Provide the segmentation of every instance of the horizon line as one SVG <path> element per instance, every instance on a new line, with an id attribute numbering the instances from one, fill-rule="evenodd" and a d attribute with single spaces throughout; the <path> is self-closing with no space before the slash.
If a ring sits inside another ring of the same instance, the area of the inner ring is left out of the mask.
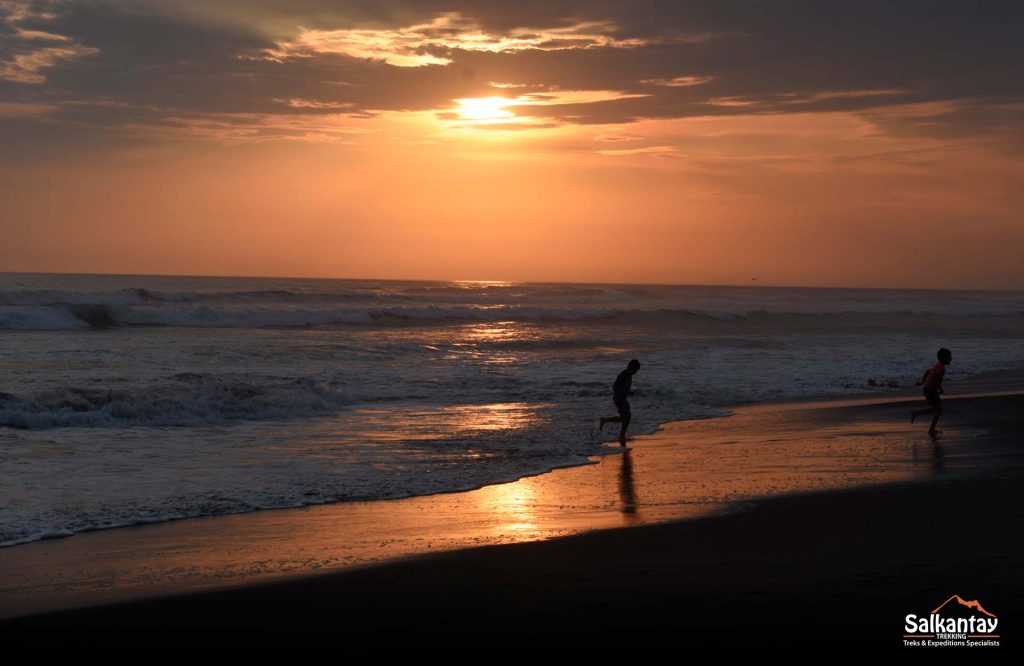
<path id="1" fill-rule="evenodd" d="M 412 282 L 542 284 L 616 286 L 652 286 L 675 287 L 798 289 L 835 290 L 948 292 L 1024 292 L 1024 288 L 980 288 L 976 287 L 962 288 L 853 286 L 805 285 L 762 283 L 753 278 L 747 283 L 684 283 L 662 282 L 602 282 L 596 281 L 492 279 L 467 278 L 391 278 L 369 277 L 334 277 L 291 275 L 259 275 L 180 273 L 147 273 L 125 272 L 102 273 L 98 272 L 28 271 L 0 270 L 0 275 L 34 275 L 79 276 L 192 278 L 210 278 L 266 280 L 272 279 L 318 281 L 351 281 Z"/>

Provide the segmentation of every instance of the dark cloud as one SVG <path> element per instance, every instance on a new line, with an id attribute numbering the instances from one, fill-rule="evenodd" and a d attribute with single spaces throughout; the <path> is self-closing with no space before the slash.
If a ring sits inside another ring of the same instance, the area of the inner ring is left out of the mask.
<path id="1" fill-rule="evenodd" d="M 80 127 L 181 126 L 182 118 L 247 125 L 271 117 L 347 112 L 360 116 L 387 110 L 434 110 L 450 108 L 455 98 L 493 95 L 513 97 L 578 90 L 611 91 L 627 97 L 579 103 L 516 106 L 511 109 L 540 119 L 534 125 L 624 123 L 638 119 L 806 111 L 857 111 L 895 132 L 954 134 L 1018 131 L 1024 94 L 1024 4 L 1013 2 L 740 2 L 637 1 L 632 3 L 571 0 L 560 2 L 346 2 L 222 0 L 160 2 L 84 0 L 73 2 L 0 2 L 0 78 L 0 102 L 54 107 L 46 113 L 0 115 L 0 124 Z M 329 31 L 397 31 L 423 25 L 424 42 L 410 37 L 396 63 L 427 59 L 447 64 L 399 66 L 379 57 L 361 57 L 359 35 Z M 457 39 L 468 30 L 496 39 L 537 40 L 493 53 Z M 887 107 L 951 102 L 941 114 L 885 113 Z M 301 28 L 312 41 L 299 43 Z M 445 14 L 459 19 L 436 23 Z"/>

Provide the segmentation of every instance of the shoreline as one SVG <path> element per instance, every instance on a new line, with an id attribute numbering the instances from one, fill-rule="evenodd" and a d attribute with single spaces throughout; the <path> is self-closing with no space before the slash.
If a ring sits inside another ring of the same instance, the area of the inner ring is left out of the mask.
<path id="1" fill-rule="evenodd" d="M 585 462 L 565 464 L 503 480 L 423 494 L 375 499 L 347 500 L 253 509 L 227 513 L 202 514 L 129 522 L 99 527 L 90 527 L 75 531 L 61 531 L 13 542 L 0 544 L 0 552 L 42 542 L 113 530 L 130 529 L 186 521 L 258 514 L 270 511 L 291 511 L 343 504 L 361 504 L 369 502 L 396 502 L 428 497 L 478 491 L 488 487 L 503 485 L 563 470 L 599 464 L 604 457 L 622 453 L 612 440 L 604 443 L 608 451 L 588 455 Z M 630 440 L 652 436 L 673 425 L 698 421 L 730 418 L 737 410 L 784 405 L 818 405 L 849 401 L 913 400 L 918 397 L 917 390 L 906 387 L 888 387 L 886 391 L 877 392 L 867 391 L 843 394 L 774 398 L 717 406 L 712 409 L 718 413 L 708 416 L 666 420 L 630 436 Z M 966 387 L 969 393 L 999 394 L 1006 383 L 1010 393 L 1024 390 L 1024 366 L 979 372 L 958 380 L 958 387 Z M 608 430 L 608 436 L 615 434 Z"/>
<path id="2" fill-rule="evenodd" d="M 547 541 L 491 546 L 411 557 L 348 570 L 231 588 L 16 618 L 0 622 L 0 628 L 34 640 L 37 631 L 91 631 L 97 627 L 126 627 L 162 635 L 168 628 L 215 629 L 259 628 L 271 632 L 383 632 L 389 635 L 458 631 L 535 633 L 653 628 L 685 630 L 687 641 L 801 645 L 901 648 L 905 614 L 925 614 L 953 594 L 982 602 L 986 608 L 1011 623 L 1024 608 L 1024 545 L 1018 531 L 1024 523 L 1024 498 L 1017 490 L 1024 476 L 1020 469 L 987 478 L 901 484 L 774 497 L 713 517 L 589 532 Z M 1003 648 L 1019 644 L 1019 637 L 1000 635 Z"/>
<path id="3" fill-rule="evenodd" d="M 730 445 L 766 424 L 793 434 L 813 422 L 836 443 L 875 437 L 879 422 L 894 429 L 888 436 L 927 439 L 923 432 L 886 419 L 891 411 L 903 411 L 910 396 L 889 392 L 857 400 L 833 399 L 738 406 L 732 417 L 665 423 L 655 434 L 638 436 L 629 455 L 601 455 L 596 464 L 568 467 L 514 482 L 468 491 L 381 502 L 345 503 L 175 521 L 87 533 L 0 550 L 0 579 L 19 582 L 0 591 L 0 619 L 133 601 L 149 597 L 170 598 L 222 589 L 241 590 L 282 581 L 298 584 L 303 579 L 365 571 L 435 553 L 540 541 L 637 525 L 676 524 L 704 516 L 726 517 L 781 496 L 808 497 L 845 488 L 951 478 L 980 475 L 977 469 L 961 469 L 960 449 L 986 424 L 950 421 L 947 460 L 924 458 L 910 462 L 914 474 L 895 475 L 877 470 L 832 482 L 816 482 L 782 491 L 741 496 L 714 502 L 681 502 L 671 487 L 684 482 L 674 471 L 658 469 L 668 461 L 684 467 L 695 462 L 679 458 L 690 453 L 678 446 L 679 438 L 727 437 Z M 983 398 L 955 397 L 948 402 L 973 401 L 990 405 L 989 414 L 1004 413 L 1006 405 L 991 407 L 1000 400 L 1020 400 L 1021 395 Z M 1017 382 L 1012 373 L 1003 373 L 1005 380 L 982 386 L 1000 391 Z M 625 484 L 624 461 L 629 460 L 629 484 Z M 925 455 L 912 443 L 905 452 Z M 771 471 L 753 470 L 756 476 L 771 477 Z M 350 523 L 361 512 L 361 526 Z M 336 534 L 342 524 L 347 534 Z"/>

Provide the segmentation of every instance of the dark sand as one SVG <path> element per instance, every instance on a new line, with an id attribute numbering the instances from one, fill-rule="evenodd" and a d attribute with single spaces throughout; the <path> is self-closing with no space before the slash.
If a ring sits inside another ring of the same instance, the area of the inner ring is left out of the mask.
<path id="1" fill-rule="evenodd" d="M 797 644 L 816 642 L 902 647 L 903 617 L 908 613 L 925 614 L 953 594 L 980 601 L 1008 625 L 1000 650 L 1021 642 L 1017 619 L 1024 617 L 1024 496 L 1021 476 L 788 497 L 766 501 L 730 516 L 591 533 L 544 542 L 478 548 L 279 583 L 12 620 L 5 629 L 115 626 L 129 627 L 258 627 L 276 631 L 379 631 L 384 632 L 621 630 L 675 627 L 686 641 L 773 641 Z"/>
<path id="2" fill-rule="evenodd" d="M 826 403 L 800 407 L 758 407 L 748 425 L 766 426 L 756 415 L 790 410 L 775 431 L 820 436 L 833 449 L 841 442 L 906 448 L 907 466 L 867 479 L 868 488 L 847 489 L 830 481 L 788 489 L 795 494 L 738 503 L 732 513 L 672 522 L 590 532 L 562 538 L 451 551 L 328 573 L 306 572 L 284 580 L 10 619 L 0 625 L 3 635 L 29 637 L 54 628 L 144 627 L 159 635 L 167 627 L 259 627 L 267 630 L 422 632 L 478 630 L 522 632 L 673 628 L 679 640 L 732 643 L 769 640 L 794 647 L 818 641 L 849 649 L 876 645 L 902 649 L 904 615 L 926 614 L 953 594 L 980 601 L 1001 620 L 1001 651 L 1020 643 L 1024 596 L 1024 499 L 1020 444 L 1024 430 L 1024 395 L 1003 395 L 950 400 L 946 431 L 938 449 L 923 435 L 927 425 L 879 429 L 906 412 L 907 403 L 875 400 L 874 404 Z M 625 523 L 643 507 L 644 485 L 624 491 L 620 479 L 611 478 Z M 767 437 L 743 428 L 742 412 L 731 425 L 730 442 Z M 776 480 L 784 470 L 746 470 Z M 638 456 L 648 440 L 640 438 L 633 449 Z M 289 510 L 268 513 L 288 520 Z M 211 530 L 226 522 L 210 519 Z"/>

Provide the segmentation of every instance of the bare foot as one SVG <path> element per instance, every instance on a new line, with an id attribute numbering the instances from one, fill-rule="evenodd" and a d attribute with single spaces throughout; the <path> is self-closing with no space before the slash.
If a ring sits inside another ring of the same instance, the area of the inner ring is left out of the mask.
<path id="1" fill-rule="evenodd" d="M 912 412 L 911 415 L 911 424 L 915 424 L 914 423 L 917 417 L 917 414 Z"/>

